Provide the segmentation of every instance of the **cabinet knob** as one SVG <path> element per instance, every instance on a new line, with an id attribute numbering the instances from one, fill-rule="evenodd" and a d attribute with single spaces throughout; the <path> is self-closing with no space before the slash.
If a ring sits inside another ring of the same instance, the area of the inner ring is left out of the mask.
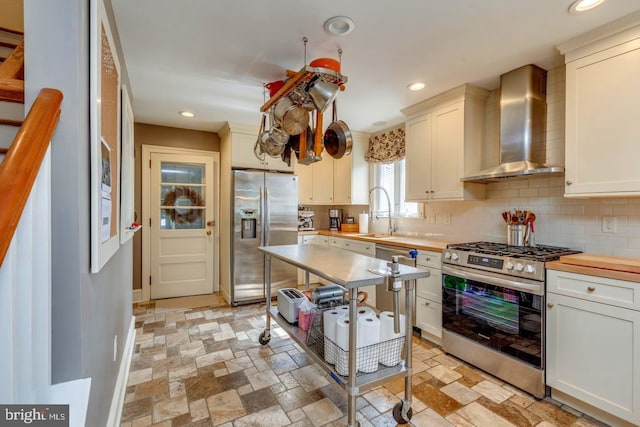
<path id="1" fill-rule="evenodd" d="M 429 300 L 428 302 L 427 300 L 425 303 L 425 306 L 429 306 L 430 304 Z"/>
<path id="2" fill-rule="evenodd" d="M 549 309 L 553 308 L 554 304 L 552 303 L 547 303 L 547 306 Z"/>
<path id="3" fill-rule="evenodd" d="M 595 287 L 593 286 L 588 286 L 587 289 L 588 292 L 593 292 L 595 291 Z"/>
<path id="4" fill-rule="evenodd" d="M 211 230 L 207 230 L 206 233 L 209 237 L 210 236 L 212 235 L 212 231 Z"/>
<path id="5" fill-rule="evenodd" d="M 566 182 L 567 187 L 568 186 L 572 185 L 572 181 L 568 180 Z"/>
<path id="6" fill-rule="evenodd" d="M 429 261 L 432 259 L 429 257 L 424 258 L 427 260 L 425 261 Z"/>
<path id="7" fill-rule="evenodd" d="M 434 190 L 430 190 L 430 194 L 431 192 L 432 194 L 436 192 Z"/>

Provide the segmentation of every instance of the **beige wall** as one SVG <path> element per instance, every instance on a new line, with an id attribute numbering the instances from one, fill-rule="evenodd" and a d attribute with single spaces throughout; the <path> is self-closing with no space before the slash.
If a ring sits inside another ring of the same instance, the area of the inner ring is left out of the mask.
<path id="1" fill-rule="evenodd" d="M 0 27 L 23 32 L 24 28 L 23 18 L 24 14 L 23 9 L 23 0 L 0 0 L 0 21 Z"/>
<path id="2" fill-rule="evenodd" d="M 202 150 L 220 152 L 220 138 L 216 133 L 175 128 L 153 125 L 139 123 L 135 123 L 134 131 L 135 149 L 135 198 L 134 203 L 139 222 L 140 221 L 141 209 L 141 196 L 142 192 L 141 183 L 141 171 L 142 145 L 150 145 Z M 142 288 L 141 275 L 142 265 L 141 261 L 142 257 L 142 238 L 141 233 L 136 233 L 134 237 L 133 256 L 133 289 L 140 289 Z"/>

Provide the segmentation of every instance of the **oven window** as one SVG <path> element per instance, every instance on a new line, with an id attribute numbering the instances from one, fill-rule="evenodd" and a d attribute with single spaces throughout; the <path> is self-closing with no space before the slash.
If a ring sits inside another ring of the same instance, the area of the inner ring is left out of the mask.
<path id="1" fill-rule="evenodd" d="M 541 308 L 543 304 L 543 297 L 541 296 L 445 274 L 443 278 L 443 328 L 510 355 L 542 369 L 542 323 Z"/>

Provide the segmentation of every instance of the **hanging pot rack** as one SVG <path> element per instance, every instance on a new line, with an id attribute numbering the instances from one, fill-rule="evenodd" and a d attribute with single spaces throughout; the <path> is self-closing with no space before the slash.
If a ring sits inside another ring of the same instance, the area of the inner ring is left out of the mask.
<path id="1" fill-rule="evenodd" d="M 295 93 L 297 100 L 303 104 L 313 105 L 313 100 L 317 101 L 318 91 L 309 94 L 309 84 L 319 86 L 318 80 L 338 86 L 339 91 L 344 91 L 348 78 L 336 70 L 322 67 L 314 67 L 307 65 L 306 48 L 308 39 L 304 36 L 304 66 L 297 72 L 288 69 L 285 76 L 289 78 L 280 89 L 275 93 L 261 106 L 260 111 L 264 114 L 272 114 L 276 104 L 281 99 Z M 307 131 L 303 131 L 299 140 L 300 146 L 298 162 L 307 165 L 321 160 L 321 154 L 323 150 L 322 119 L 323 110 L 319 110 L 320 106 L 315 112 L 316 128 L 314 134 L 314 142 L 306 140 Z M 311 151 L 307 151 L 307 142 L 312 147 Z M 338 50 L 341 64 L 342 49 Z M 260 153 L 254 148 L 254 152 L 258 158 Z M 263 86 L 263 98 L 266 92 Z M 301 102 L 300 97 L 306 98 Z"/>
<path id="2" fill-rule="evenodd" d="M 324 81 L 338 85 L 341 91 L 345 90 L 345 84 L 349 79 L 345 76 L 338 72 L 330 69 L 315 67 L 311 67 L 306 65 L 296 73 L 292 71 L 288 70 L 286 75 L 291 78 L 272 96 L 259 108 L 262 113 L 266 112 L 283 97 L 288 96 L 291 92 L 296 91 L 299 93 L 304 93 L 304 88 L 309 81 L 317 75 Z"/>

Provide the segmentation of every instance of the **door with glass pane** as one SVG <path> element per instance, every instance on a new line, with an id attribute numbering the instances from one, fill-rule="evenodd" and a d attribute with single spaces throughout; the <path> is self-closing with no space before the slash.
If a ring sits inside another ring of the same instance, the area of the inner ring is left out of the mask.
<path id="1" fill-rule="evenodd" d="M 214 246 L 216 232 L 214 220 L 214 167 L 212 158 L 206 156 L 151 153 L 150 208 L 151 206 L 150 246 L 151 299 L 155 299 L 212 293 L 214 282 Z"/>

